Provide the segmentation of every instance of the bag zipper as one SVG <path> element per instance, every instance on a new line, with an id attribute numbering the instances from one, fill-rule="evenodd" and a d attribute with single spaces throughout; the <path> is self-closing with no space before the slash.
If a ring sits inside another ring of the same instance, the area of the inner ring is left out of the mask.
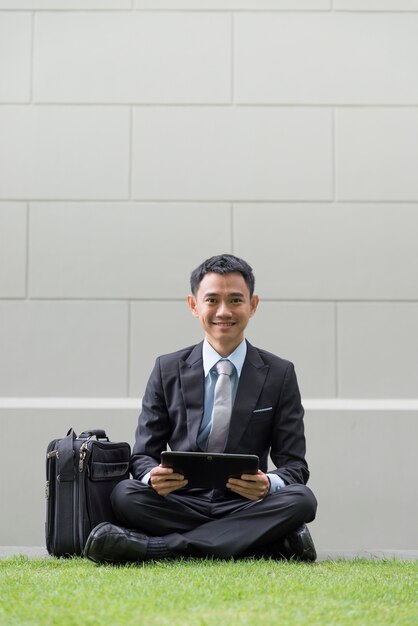
<path id="1" fill-rule="evenodd" d="M 87 455 L 88 451 L 88 443 L 90 439 L 90 437 L 88 440 L 81 445 L 79 452 L 79 461 L 78 468 L 80 473 L 83 472 L 85 459 Z"/>

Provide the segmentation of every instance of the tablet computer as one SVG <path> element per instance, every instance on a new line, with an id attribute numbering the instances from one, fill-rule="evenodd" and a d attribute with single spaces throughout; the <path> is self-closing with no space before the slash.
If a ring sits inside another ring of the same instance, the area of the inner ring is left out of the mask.
<path id="1" fill-rule="evenodd" d="M 161 453 L 161 463 L 163 467 L 168 467 L 173 468 L 174 472 L 184 475 L 188 482 L 187 487 L 213 489 L 225 489 L 229 477 L 234 477 L 238 478 L 243 474 L 256 474 L 259 466 L 259 458 L 255 455 L 251 455 L 220 453 L 190 452 L 166 451 Z"/>

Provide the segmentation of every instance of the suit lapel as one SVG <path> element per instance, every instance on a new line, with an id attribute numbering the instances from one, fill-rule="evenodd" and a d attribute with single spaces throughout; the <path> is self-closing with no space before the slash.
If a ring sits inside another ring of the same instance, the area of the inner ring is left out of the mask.
<path id="1" fill-rule="evenodd" d="M 181 386 L 186 411 L 187 419 L 187 427 L 190 450 L 197 451 L 197 436 L 203 413 L 204 399 L 204 378 L 202 354 L 202 349 L 203 342 L 195 346 L 187 359 L 179 363 Z"/>
<path id="2" fill-rule="evenodd" d="M 261 358 L 258 352 L 252 345 L 247 342 L 247 354 L 241 374 L 231 417 L 230 428 L 225 452 L 232 452 L 236 450 L 240 440 L 251 419 L 264 385 L 269 368 Z"/>

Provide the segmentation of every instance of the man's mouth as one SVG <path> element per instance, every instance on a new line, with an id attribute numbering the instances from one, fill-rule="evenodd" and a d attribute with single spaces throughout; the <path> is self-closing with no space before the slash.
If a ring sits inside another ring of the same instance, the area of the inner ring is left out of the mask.
<path id="1" fill-rule="evenodd" d="M 215 325 L 225 327 L 230 327 L 234 325 L 236 323 L 234 322 L 213 322 Z"/>

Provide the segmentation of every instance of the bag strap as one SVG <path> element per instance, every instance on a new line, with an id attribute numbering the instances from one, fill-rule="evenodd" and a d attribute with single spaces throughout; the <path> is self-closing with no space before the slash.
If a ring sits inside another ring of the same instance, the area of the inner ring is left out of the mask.
<path id="1" fill-rule="evenodd" d="M 59 448 L 59 480 L 62 482 L 74 480 L 74 449 L 73 445 L 77 435 L 71 427 L 66 437 L 61 440 Z"/>
<path id="2" fill-rule="evenodd" d="M 101 429 L 91 429 L 93 430 L 84 431 L 80 434 L 78 438 L 81 439 L 87 439 L 95 436 L 98 440 L 101 439 L 105 439 L 103 440 L 109 441 L 109 439 L 106 434 L 105 430 Z"/>

